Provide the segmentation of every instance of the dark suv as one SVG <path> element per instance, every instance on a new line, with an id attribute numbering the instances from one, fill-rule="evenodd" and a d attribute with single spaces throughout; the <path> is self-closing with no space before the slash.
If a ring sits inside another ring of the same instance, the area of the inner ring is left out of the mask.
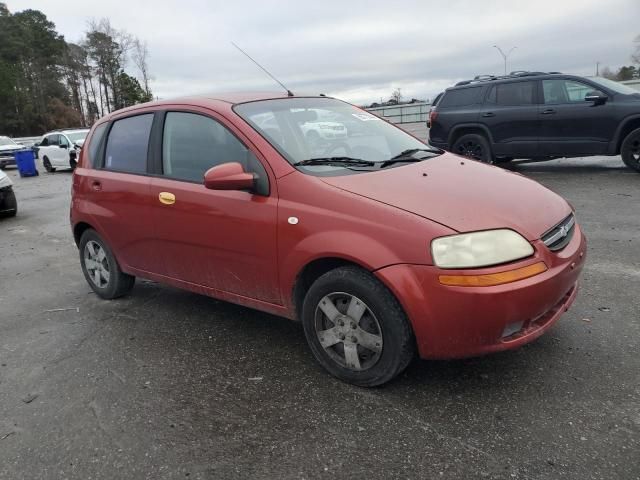
<path id="1" fill-rule="evenodd" d="M 628 167 L 640 172 L 640 93 L 620 83 L 599 77 L 587 78 L 553 72 L 515 72 L 501 77 L 484 76 L 461 82 L 445 91 L 437 106 L 430 114 L 429 144 L 488 163 L 506 162 L 514 158 L 545 159 L 599 155 L 620 155 Z"/>

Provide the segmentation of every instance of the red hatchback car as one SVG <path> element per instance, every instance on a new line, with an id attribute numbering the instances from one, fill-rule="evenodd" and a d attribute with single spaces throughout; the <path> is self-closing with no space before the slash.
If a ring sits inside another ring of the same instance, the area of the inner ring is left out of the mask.
<path id="1" fill-rule="evenodd" d="M 327 97 L 293 97 L 255 94 L 189 98 L 145 104 L 112 113 L 93 126 L 73 176 L 71 223 L 85 278 L 99 296 L 109 300 L 130 292 L 138 276 L 301 321 L 307 340 L 316 360 L 335 377 L 362 386 L 381 385 L 398 375 L 417 353 L 423 358 L 453 358 L 479 355 L 518 347 L 544 334 L 573 302 L 586 251 L 585 238 L 567 201 L 523 176 L 434 149 L 387 122 L 349 104 Z"/>

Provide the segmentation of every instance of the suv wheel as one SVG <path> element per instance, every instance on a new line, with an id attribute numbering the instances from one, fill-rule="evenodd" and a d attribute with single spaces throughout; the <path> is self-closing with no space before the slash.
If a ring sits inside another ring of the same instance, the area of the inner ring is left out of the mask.
<path id="1" fill-rule="evenodd" d="M 99 236 L 95 230 L 89 229 L 84 232 L 81 238 L 79 246 L 80 259 L 82 270 L 86 280 L 97 295 L 104 299 L 113 299 L 124 295 L 130 291 L 133 287 L 135 282 L 135 277 L 122 272 L 114 256 L 104 240 Z"/>
<path id="2" fill-rule="evenodd" d="M 415 355 L 415 343 L 412 330 L 404 312 L 393 294 L 370 273 L 357 267 L 348 266 L 335 269 L 321 276 L 310 288 L 305 298 L 302 311 L 302 321 L 307 341 L 316 360 L 330 373 L 341 380 L 360 386 L 369 387 L 380 385 L 391 380 L 404 370 Z"/>
<path id="3" fill-rule="evenodd" d="M 621 149 L 621 155 L 624 162 L 628 167 L 640 173 L 640 127 L 627 135 L 622 144 Z"/>
<path id="4" fill-rule="evenodd" d="M 465 134 L 458 138 L 454 143 L 451 151 L 456 154 L 477 160 L 484 163 L 493 163 L 493 157 L 489 143 L 483 135 L 477 134 Z"/>

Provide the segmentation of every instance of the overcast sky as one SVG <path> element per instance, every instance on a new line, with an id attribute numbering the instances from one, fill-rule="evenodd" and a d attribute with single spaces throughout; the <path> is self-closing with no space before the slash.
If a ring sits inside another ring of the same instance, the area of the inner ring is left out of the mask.
<path id="1" fill-rule="evenodd" d="M 502 58 L 492 45 L 496 44 L 507 50 L 516 45 L 508 60 L 508 70 L 542 70 L 594 75 L 596 62 L 613 67 L 629 64 L 635 37 L 640 34 L 640 0 L 519 0 L 503 1 L 457 0 L 387 1 L 321 0 L 276 1 L 212 0 L 111 0 L 100 2 L 81 0 L 4 0 L 12 12 L 31 8 L 43 11 L 68 41 L 79 41 L 89 19 L 108 17 L 115 28 L 128 30 L 149 44 L 153 94 L 163 98 L 203 92 L 277 89 L 274 83 L 229 44 L 233 40 L 265 66 L 295 93 L 325 93 L 356 103 L 386 100 L 395 88 L 400 88 L 404 97 L 430 98 L 456 81 L 480 74 L 501 73 L 504 67 Z"/>

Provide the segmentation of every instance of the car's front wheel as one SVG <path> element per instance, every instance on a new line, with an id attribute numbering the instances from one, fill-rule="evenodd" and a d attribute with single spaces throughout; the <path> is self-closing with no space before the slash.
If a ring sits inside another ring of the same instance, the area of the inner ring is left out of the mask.
<path id="1" fill-rule="evenodd" d="M 5 194 L 4 205 L 0 205 L 0 216 L 7 217 L 11 217 L 16 216 L 17 212 L 17 202 L 14 191 L 11 190 Z"/>
<path id="2" fill-rule="evenodd" d="M 415 355 L 415 340 L 406 315 L 394 295 L 369 272 L 354 266 L 339 267 L 323 275 L 314 282 L 307 293 L 302 310 L 302 321 L 307 341 L 315 358 L 330 373 L 341 380 L 360 386 L 371 387 L 383 384 L 391 380 L 404 370 Z"/>
<path id="3" fill-rule="evenodd" d="M 484 163 L 494 163 L 494 161 L 489 142 L 483 135 L 477 134 L 465 134 L 458 138 L 454 143 L 451 151 L 456 154 L 477 160 Z"/>
<path id="4" fill-rule="evenodd" d="M 640 127 L 627 135 L 621 146 L 621 155 L 624 162 L 628 167 L 640 173 Z"/>
<path id="5" fill-rule="evenodd" d="M 104 299 L 112 299 L 120 297 L 126 294 L 133 288 L 135 281 L 135 277 L 122 272 L 115 257 L 108 246 L 95 230 L 87 229 L 82 235 L 79 245 L 80 260 L 83 273 L 90 286 L 98 296 Z"/>

